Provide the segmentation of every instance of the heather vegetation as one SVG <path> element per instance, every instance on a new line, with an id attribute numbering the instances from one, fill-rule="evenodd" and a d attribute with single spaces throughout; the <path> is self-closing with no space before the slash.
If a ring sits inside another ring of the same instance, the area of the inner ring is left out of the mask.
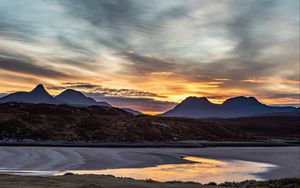
<path id="1" fill-rule="evenodd" d="M 255 117 L 228 119 L 196 119 L 174 118 L 141 115 L 135 116 L 121 109 L 97 106 L 83 107 L 73 107 L 65 105 L 36 104 L 4 103 L 0 105 L 0 139 L 21 139 L 67 141 L 90 141 L 113 142 L 135 142 L 148 141 L 155 142 L 189 140 L 236 141 L 249 141 L 265 139 L 282 138 L 298 138 L 300 134 L 298 125 L 299 121 L 299 117 L 286 117 L 282 116 L 270 117 Z"/>

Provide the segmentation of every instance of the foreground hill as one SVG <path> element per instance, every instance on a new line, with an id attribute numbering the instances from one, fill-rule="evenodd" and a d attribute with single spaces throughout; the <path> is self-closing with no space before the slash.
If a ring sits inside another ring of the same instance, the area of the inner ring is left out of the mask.
<path id="1" fill-rule="evenodd" d="M 121 109 L 97 106 L 83 107 L 78 107 L 63 105 L 11 103 L 4 103 L 0 105 L 0 139 L 23 139 L 44 140 L 67 141 L 90 141 L 115 142 L 171 141 L 186 140 L 209 140 L 220 141 L 224 140 L 241 141 L 275 138 L 296 138 L 300 137 L 299 124 L 299 118 L 279 116 L 275 117 L 260 117 L 229 119 L 212 119 L 202 120 L 178 118 L 168 118 L 140 115 L 142 116 L 135 116 Z"/>
<path id="2" fill-rule="evenodd" d="M 196 97 L 189 97 L 184 100 L 174 108 L 167 112 L 166 112 L 160 116 L 167 117 L 176 117 L 197 118 L 220 117 L 225 118 L 257 116 L 262 115 L 274 113 L 284 113 L 291 112 L 297 108 L 291 107 L 278 107 L 268 106 L 259 102 L 256 98 L 252 97 L 246 97 L 242 96 L 228 99 L 222 104 L 215 104 L 210 102 L 207 98 L 203 97 L 200 98 Z"/>

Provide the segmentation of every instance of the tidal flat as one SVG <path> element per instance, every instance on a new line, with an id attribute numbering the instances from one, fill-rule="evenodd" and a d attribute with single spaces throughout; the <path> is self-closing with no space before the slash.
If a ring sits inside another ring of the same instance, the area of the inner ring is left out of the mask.
<path id="1" fill-rule="evenodd" d="M 300 166 L 299 155 L 300 147 L 233 147 L 189 148 L 89 148 L 55 147 L 0 147 L 0 173 L 8 174 L 21 175 L 50 176 L 61 175 L 68 172 L 85 175 L 90 174 L 99 175 L 104 174 L 137 179 L 141 180 L 150 179 L 163 182 L 170 181 L 190 181 L 202 183 L 208 183 L 212 181 L 218 183 L 222 183 L 226 181 L 242 181 L 250 179 L 263 180 L 276 179 L 294 177 L 300 177 Z"/>

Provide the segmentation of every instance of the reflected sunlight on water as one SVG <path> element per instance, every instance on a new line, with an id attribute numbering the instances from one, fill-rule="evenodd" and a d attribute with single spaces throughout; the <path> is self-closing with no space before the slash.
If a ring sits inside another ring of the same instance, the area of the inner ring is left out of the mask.
<path id="1" fill-rule="evenodd" d="M 193 163 L 183 164 L 171 164 L 159 165 L 154 167 L 136 168 L 123 168 L 117 169 L 95 170 L 70 170 L 59 173 L 59 175 L 69 172 L 80 174 L 108 174 L 113 175 L 119 177 L 128 177 L 136 179 L 152 179 L 158 181 L 171 181 L 175 180 L 182 181 L 191 181 L 205 183 L 214 182 L 221 183 L 227 181 L 241 181 L 249 179 L 263 180 L 256 175 L 256 174 L 267 171 L 272 168 L 277 166 L 271 164 L 254 162 L 235 160 L 219 160 L 203 158 L 197 157 L 187 156 L 182 158 L 188 161 Z"/>

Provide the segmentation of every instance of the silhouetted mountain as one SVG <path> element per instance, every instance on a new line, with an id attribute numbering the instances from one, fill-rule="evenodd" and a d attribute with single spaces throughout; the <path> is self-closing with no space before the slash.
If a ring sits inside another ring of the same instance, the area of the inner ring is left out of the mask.
<path id="1" fill-rule="evenodd" d="M 163 114 L 162 116 L 169 117 L 188 117 L 193 118 L 206 117 L 210 117 L 214 116 L 214 114 L 218 107 L 218 105 L 211 103 L 207 98 L 203 97 L 200 98 L 196 97 L 188 97 L 180 103 L 173 109 Z"/>
<path id="2" fill-rule="evenodd" d="M 275 112 L 262 114 L 256 115 L 259 116 L 293 116 L 300 117 L 300 108 L 296 108 L 296 109 L 290 111 L 282 112 Z M 285 107 L 280 107 L 283 108 L 287 108 Z"/>
<path id="3" fill-rule="evenodd" d="M 86 96 L 80 92 L 72 89 L 67 89 L 60 94 L 55 97 L 55 99 L 61 103 L 70 105 L 79 106 L 90 106 L 94 105 L 99 106 L 104 106 L 111 107 L 111 105 L 105 102 L 98 102 L 91 98 Z"/>
<path id="4" fill-rule="evenodd" d="M 226 118 L 227 117 L 233 117 L 250 116 L 256 114 L 265 113 L 270 111 L 269 107 L 266 105 L 259 102 L 256 98 L 252 97 L 248 97 L 240 96 L 241 97 L 236 97 L 228 99 L 219 107 L 221 107 L 220 110 Z"/>
<path id="5" fill-rule="evenodd" d="M 47 92 L 42 84 L 38 84 L 31 92 L 18 92 L 7 95 L 0 99 L 0 103 L 9 102 L 13 102 L 32 103 L 36 104 L 40 103 L 53 104 L 58 104 L 58 102 Z"/>
<path id="6" fill-rule="evenodd" d="M 13 93 L 3 97 L 4 98 L 0 98 L 0 103 L 10 102 L 31 103 L 36 104 L 40 103 L 51 104 L 64 104 L 76 106 L 102 106 L 111 107 L 111 105 L 105 102 L 98 102 L 91 98 L 85 96 L 85 95 L 78 91 L 70 89 L 68 89 L 63 92 L 57 96 L 55 97 L 52 96 L 47 92 L 42 84 L 39 84 L 37 87 L 30 92 L 19 92 Z"/>
<path id="7" fill-rule="evenodd" d="M 166 117 L 178 117 L 197 118 L 220 117 L 222 118 L 239 117 L 256 116 L 260 114 L 289 112 L 297 108 L 291 107 L 274 107 L 263 104 L 253 97 L 247 97 L 241 96 L 239 97 L 231 98 L 227 100 L 222 104 L 217 104 L 211 103 L 208 99 L 201 97 L 202 98 L 194 97 L 189 97 L 184 100 L 173 109 L 160 115 Z"/>

